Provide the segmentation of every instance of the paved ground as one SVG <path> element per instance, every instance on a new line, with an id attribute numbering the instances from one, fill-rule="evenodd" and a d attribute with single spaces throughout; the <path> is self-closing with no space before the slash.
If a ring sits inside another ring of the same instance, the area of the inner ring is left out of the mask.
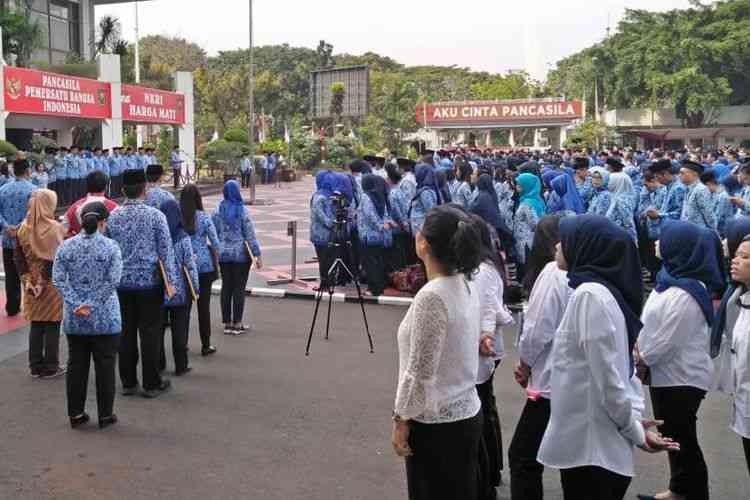
<path id="1" fill-rule="evenodd" d="M 389 444 L 390 416 L 397 374 L 396 329 L 405 309 L 378 305 L 367 309 L 376 343 L 376 354 L 368 354 L 358 306 L 351 304 L 335 304 L 333 337 L 328 343 L 316 336 L 309 359 L 304 356 L 304 344 L 312 308 L 312 302 L 249 298 L 247 318 L 252 318 L 255 333 L 241 338 L 215 336 L 219 353 L 211 359 L 192 355 L 193 373 L 174 381 L 174 390 L 159 400 L 117 398 L 116 409 L 122 423 L 103 432 L 91 427 L 79 432 L 68 428 L 65 410 L 64 379 L 49 381 L 31 379 L 27 373 L 25 352 L 1 361 L 25 343 L 25 328 L 0 336 L 0 414 L 4 420 L 0 432 L 0 499 L 151 499 L 165 500 L 216 499 L 395 500 L 406 499 L 403 463 L 393 455 Z M 747 476 L 738 439 L 727 428 L 729 404 L 724 396 L 710 395 L 701 413 L 700 431 L 710 471 L 713 499 L 747 499 Z M 512 366 L 516 358 L 512 353 L 500 366 L 495 385 L 507 447 L 523 403 L 523 394 L 512 380 Z M 666 455 L 651 456 L 638 452 L 637 476 L 627 498 L 635 498 L 635 492 L 654 492 L 666 484 Z M 560 498 L 558 473 L 546 473 L 547 499 Z M 89 412 L 96 418 L 93 385 L 89 387 Z M 191 353 L 197 352 L 197 331 L 191 332 Z M 506 345 L 511 345 L 513 331 L 507 331 Z M 505 487 L 499 498 L 509 498 Z"/>

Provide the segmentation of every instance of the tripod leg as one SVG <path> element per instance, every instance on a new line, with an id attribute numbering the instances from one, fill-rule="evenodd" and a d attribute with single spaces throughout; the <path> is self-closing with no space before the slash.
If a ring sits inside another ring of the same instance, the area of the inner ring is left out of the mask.
<path id="1" fill-rule="evenodd" d="M 335 289 L 336 284 L 338 283 L 339 277 L 339 270 L 338 261 L 337 259 L 329 270 L 328 275 L 329 297 L 326 328 L 325 340 L 329 340 L 330 323 L 332 308 L 332 299 Z"/>
<path id="2" fill-rule="evenodd" d="M 353 277 L 354 282 L 357 290 L 359 301 L 363 315 L 364 323 L 369 344 L 370 348 L 370 353 L 374 353 L 374 349 L 372 337 L 370 332 L 364 304 L 364 299 L 361 290 L 360 284 L 357 278 Z"/>
<path id="3" fill-rule="evenodd" d="M 314 313 L 309 334 L 308 336 L 305 355 L 309 357 L 311 341 L 315 326 L 319 309 L 320 303 L 322 299 L 323 294 L 322 290 L 318 290 L 316 294 Z"/>
<path id="4" fill-rule="evenodd" d="M 329 292 L 329 298 L 328 305 L 327 318 L 326 329 L 325 340 L 329 340 L 330 321 L 331 317 L 332 307 L 333 287 Z"/>

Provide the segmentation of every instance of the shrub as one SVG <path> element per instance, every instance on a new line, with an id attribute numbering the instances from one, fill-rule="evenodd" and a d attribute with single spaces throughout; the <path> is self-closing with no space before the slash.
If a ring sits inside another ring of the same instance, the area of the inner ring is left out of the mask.
<path id="1" fill-rule="evenodd" d="M 249 135 L 247 131 L 242 129 L 236 128 L 232 128 L 225 131 L 223 139 L 228 142 L 233 142 L 245 144 L 248 144 L 248 139 Z"/>
<path id="2" fill-rule="evenodd" d="M 18 150 L 13 144 L 7 141 L 0 140 L 0 156 L 12 156 L 16 154 Z"/>

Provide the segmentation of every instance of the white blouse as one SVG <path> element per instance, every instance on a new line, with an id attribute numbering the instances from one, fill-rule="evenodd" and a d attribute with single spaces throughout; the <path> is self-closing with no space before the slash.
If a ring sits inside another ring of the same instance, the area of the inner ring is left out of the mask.
<path id="1" fill-rule="evenodd" d="M 644 401 L 641 383 L 632 373 L 626 326 L 624 316 L 615 299 L 606 287 L 597 283 L 584 283 L 574 291 L 554 340 L 552 358 L 551 416 L 536 459 L 545 466 L 562 469 L 586 466 L 597 466 L 624 476 L 633 476 L 633 446 L 645 444 L 645 432 L 641 422 Z"/>
<path id="2" fill-rule="evenodd" d="M 734 386 L 734 405 L 732 430 L 742 437 L 750 439 L 750 310 L 742 307 L 732 333 L 731 345 L 732 359 L 732 367 Z M 750 292 L 746 292 L 740 299 L 743 305 L 750 306 Z"/>
<path id="3" fill-rule="evenodd" d="M 555 261 L 547 264 L 537 278 L 532 289 L 525 314 L 523 328 L 518 345 L 519 354 L 524 363 L 531 367 L 531 375 L 526 392 L 530 394 L 536 394 L 547 399 L 550 398 L 551 354 L 555 333 L 559 326 L 573 291 L 568 285 L 567 273 L 559 269 Z"/>
<path id="4" fill-rule="evenodd" d="M 504 288 L 501 276 L 492 264 L 482 263 L 474 280 L 479 294 L 480 308 L 480 326 L 482 334 L 491 332 L 494 336 L 494 349 L 497 356 L 483 356 L 480 352 L 477 383 L 481 384 L 486 382 L 491 376 L 495 369 L 495 361 L 502 360 L 505 355 L 503 332 L 503 327 L 513 323 L 513 317 L 504 304 L 503 299 Z"/>
<path id="5" fill-rule="evenodd" d="M 476 389 L 479 354 L 480 323 L 479 318 L 479 296 L 474 283 L 467 281 L 462 274 L 430 280 L 417 294 L 398 330 L 399 366 L 399 379 L 395 402 L 395 413 L 401 417 L 424 423 L 447 423 L 474 417 L 479 411 L 481 406 Z"/>
<path id="6" fill-rule="evenodd" d="M 652 292 L 646 302 L 642 316 L 643 327 L 637 343 L 641 358 L 651 368 L 651 387 L 689 386 L 708 391 L 710 387 L 714 369 L 710 353 L 710 331 L 704 315 L 699 305 L 689 293 L 679 287 L 671 287 L 660 293 Z"/>

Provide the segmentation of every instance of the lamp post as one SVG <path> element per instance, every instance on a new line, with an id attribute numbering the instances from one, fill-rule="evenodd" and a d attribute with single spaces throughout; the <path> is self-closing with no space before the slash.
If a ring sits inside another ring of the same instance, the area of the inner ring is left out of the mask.
<path id="1" fill-rule="evenodd" d="M 594 72 L 594 80 L 595 86 L 594 90 L 595 112 L 595 119 L 597 122 L 600 120 L 599 111 L 598 84 L 598 75 L 596 69 L 596 64 L 598 61 L 598 57 L 592 57 L 592 65 Z"/>
<path id="2" fill-rule="evenodd" d="M 134 53 L 135 75 L 135 80 L 136 84 L 140 84 L 141 80 L 140 71 L 140 62 L 139 39 L 139 10 L 138 6 L 139 0 L 135 0 L 135 48 Z M 136 143 L 137 147 L 143 147 L 143 130 L 142 125 L 138 124 L 136 127 Z"/>
<path id="3" fill-rule="evenodd" d="M 249 0 L 249 57 L 248 80 L 249 106 L 248 119 L 248 143 L 253 165 L 254 164 L 255 152 L 255 133 L 254 129 L 255 125 L 254 116 L 254 64 L 253 31 L 253 1 Z M 255 203 L 255 181 L 252 185 L 250 204 Z"/>

